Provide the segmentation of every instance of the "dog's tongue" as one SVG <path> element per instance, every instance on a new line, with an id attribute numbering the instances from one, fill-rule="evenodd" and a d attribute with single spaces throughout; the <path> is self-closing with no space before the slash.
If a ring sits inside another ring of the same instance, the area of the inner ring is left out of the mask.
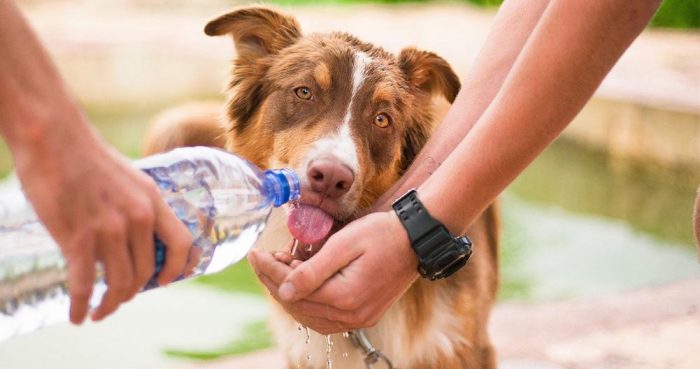
<path id="1" fill-rule="evenodd" d="M 293 237 L 303 244 L 313 244 L 323 240 L 327 237 L 334 223 L 334 219 L 327 213 L 319 208 L 306 205 L 301 205 L 292 209 L 288 219 L 288 228 Z"/>

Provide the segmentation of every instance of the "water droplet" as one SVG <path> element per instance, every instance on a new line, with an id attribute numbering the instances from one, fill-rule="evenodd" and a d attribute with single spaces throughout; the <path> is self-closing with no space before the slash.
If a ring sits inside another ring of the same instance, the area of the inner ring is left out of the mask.
<path id="1" fill-rule="evenodd" d="M 299 242 L 297 239 L 293 239 L 293 243 L 291 251 L 292 256 L 295 257 L 293 256 L 297 253 L 296 252 Z"/>
<path id="2" fill-rule="evenodd" d="M 349 353 L 346 352 L 342 353 L 342 357 L 345 358 L 349 357 L 348 356 L 348 354 Z"/>
<path id="3" fill-rule="evenodd" d="M 310 331 L 308 327 L 304 327 L 306 335 L 305 345 L 306 344 L 308 345 L 310 342 Z"/>
<path id="4" fill-rule="evenodd" d="M 327 344 L 327 348 L 326 352 L 327 356 L 327 369 L 332 369 L 331 353 L 333 344 L 331 337 L 331 335 L 327 335 L 326 338 Z"/>
<path id="5" fill-rule="evenodd" d="M 311 354 L 307 354 L 306 358 L 308 362 L 309 361 L 311 360 Z"/>
<path id="6" fill-rule="evenodd" d="M 309 245 L 307 245 L 306 251 L 309 252 L 311 252 L 313 247 L 310 243 Z"/>
<path id="7" fill-rule="evenodd" d="M 350 338 L 350 336 L 349 332 L 345 332 L 341 335 L 345 338 Z"/>
<path id="8" fill-rule="evenodd" d="M 301 332 L 302 328 L 302 325 L 300 324 L 297 325 L 297 330 Z"/>

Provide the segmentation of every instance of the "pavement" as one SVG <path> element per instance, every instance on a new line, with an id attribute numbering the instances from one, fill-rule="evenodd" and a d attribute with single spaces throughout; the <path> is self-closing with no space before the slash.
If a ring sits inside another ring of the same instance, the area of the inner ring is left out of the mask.
<path id="1" fill-rule="evenodd" d="M 523 303 L 502 303 L 495 307 L 491 320 L 490 332 L 498 353 L 501 369 L 697 369 L 700 358 L 700 278 L 693 278 L 669 284 L 613 295 L 592 298 L 533 304 Z M 283 356 L 275 350 L 266 350 L 238 358 L 230 358 L 201 364 L 180 366 L 176 369 L 218 369 L 285 368 Z"/>

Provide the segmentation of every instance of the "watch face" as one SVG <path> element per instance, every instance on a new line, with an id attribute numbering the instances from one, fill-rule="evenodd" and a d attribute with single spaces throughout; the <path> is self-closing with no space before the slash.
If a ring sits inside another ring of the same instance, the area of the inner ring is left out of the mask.
<path id="1" fill-rule="evenodd" d="M 438 259 L 438 263 L 437 268 L 438 266 L 440 273 L 444 270 L 449 268 L 455 264 L 460 262 L 460 261 L 466 257 L 466 255 L 462 254 L 458 254 L 451 252 L 449 254 L 445 255 L 439 260 Z"/>
<path id="2" fill-rule="evenodd" d="M 448 277 L 456 272 L 466 264 L 471 254 L 471 244 L 465 236 L 466 242 L 460 242 L 459 238 L 453 239 L 453 242 L 443 245 L 444 250 L 431 267 L 433 273 L 429 273 L 428 278 L 434 280 Z"/>

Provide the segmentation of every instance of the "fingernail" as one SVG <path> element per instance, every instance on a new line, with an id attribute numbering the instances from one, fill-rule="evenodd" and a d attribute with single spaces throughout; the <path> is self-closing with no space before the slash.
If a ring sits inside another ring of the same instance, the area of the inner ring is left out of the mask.
<path id="1" fill-rule="evenodd" d="M 248 259 L 253 262 L 254 262 L 257 256 L 257 250 L 254 248 L 250 250 L 248 254 Z"/>
<path id="2" fill-rule="evenodd" d="M 278 292 L 279 296 L 282 300 L 289 301 L 293 298 L 296 292 L 295 288 L 294 287 L 291 283 L 287 282 L 284 282 L 280 287 Z"/>

